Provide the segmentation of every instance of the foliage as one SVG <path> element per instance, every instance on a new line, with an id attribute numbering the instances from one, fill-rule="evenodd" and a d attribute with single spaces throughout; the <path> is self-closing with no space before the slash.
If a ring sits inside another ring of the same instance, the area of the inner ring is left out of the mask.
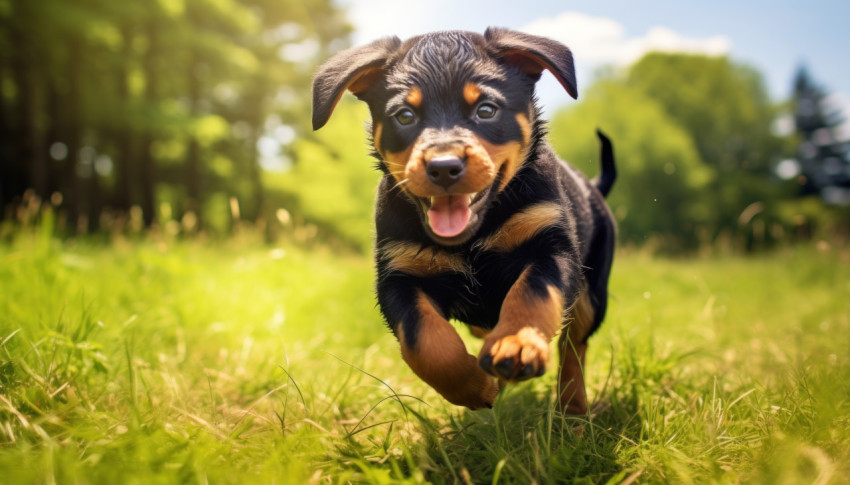
<path id="1" fill-rule="evenodd" d="M 39 227 L 0 246 L 0 468 L 8 483 L 65 482 L 156 483 L 214 482 L 503 483 L 735 482 L 840 483 L 850 479 L 850 412 L 848 342 L 850 331 L 850 252 L 824 243 L 819 250 L 791 247 L 755 258 L 726 257 L 673 261 L 641 253 L 619 252 L 614 272 L 609 318 L 598 334 L 591 339 L 587 375 L 591 399 L 610 405 L 591 417 L 563 418 L 554 411 L 554 374 L 507 389 L 492 410 L 472 412 L 449 406 L 402 365 L 397 345 L 375 310 L 371 293 L 372 266 L 365 256 L 338 256 L 321 247 L 260 247 L 247 234 L 218 247 L 163 238 L 98 246 L 83 241 L 59 243 Z M 465 334 L 474 352 L 478 341 Z"/>
<path id="2" fill-rule="evenodd" d="M 635 89 L 613 82 L 599 82 L 586 92 L 580 104 L 571 109 L 557 113 L 551 124 L 550 137 L 554 147 L 564 158 L 591 174 L 598 170 L 599 146 L 593 132 L 598 127 L 614 141 L 618 178 L 609 197 L 609 204 L 618 221 L 621 240 L 640 245 L 651 238 L 668 238 L 667 242 L 675 247 L 685 244 L 693 244 L 698 224 L 704 221 L 711 207 L 706 207 L 705 202 L 692 196 L 708 187 L 714 172 L 703 165 L 688 133 L 677 125 L 657 102 Z"/>
<path id="3" fill-rule="evenodd" d="M 579 104 L 555 114 L 550 132 L 557 151 L 589 173 L 597 171 L 598 150 L 592 130 L 598 127 L 609 133 L 615 145 L 619 178 L 609 198 L 619 223 L 623 242 L 641 244 L 650 241 L 654 247 L 670 252 L 731 246 L 743 250 L 767 249 L 792 235 L 797 240 L 830 231 L 832 236 L 847 234 L 847 224 L 835 223 L 833 213 L 846 220 L 847 208 L 828 207 L 816 201 L 804 202 L 795 200 L 799 192 L 795 181 L 782 181 L 773 173 L 777 162 L 793 153 L 793 140 L 780 138 L 771 131 L 778 110 L 768 99 L 759 74 L 751 68 L 723 58 L 690 55 L 652 53 L 632 65 L 625 74 L 601 79 L 588 90 Z M 813 204 L 821 216 L 809 210 Z"/>
<path id="4" fill-rule="evenodd" d="M 776 112 L 769 99 L 760 74 L 749 66 L 735 63 L 724 57 L 713 57 L 694 55 L 653 53 L 645 56 L 629 68 L 625 82 L 657 101 L 672 118 L 691 135 L 703 161 L 721 172 L 744 170 L 767 176 L 779 155 L 776 151 L 776 142 L 770 130 Z"/>
<path id="5" fill-rule="evenodd" d="M 310 221 L 323 226 L 328 231 L 362 252 L 368 252 L 372 245 L 372 233 L 368 229 L 372 224 L 374 196 L 380 176 L 373 159 L 368 156 L 367 133 L 361 128 L 369 113 L 364 105 L 345 98 L 337 107 L 329 123 L 310 138 L 305 137 L 295 141 L 292 151 L 300 162 L 286 173 L 268 174 L 266 178 L 270 191 L 270 198 L 275 199 L 275 193 L 283 194 L 284 201 L 280 204 Z"/>
<path id="6" fill-rule="evenodd" d="M 0 219 L 29 191 L 60 208 L 72 229 L 95 230 L 103 217 L 115 213 L 125 218 L 133 206 L 140 207 L 146 226 L 156 221 L 164 204 L 178 221 L 189 213 L 195 229 L 205 226 L 204 213 L 220 208 L 219 199 L 240 201 L 241 216 L 253 220 L 268 216 L 260 165 L 293 158 L 288 149 L 293 139 L 305 133 L 309 117 L 310 79 L 315 64 L 345 45 L 349 29 L 340 12 L 329 0 L 145 0 L 125 3 L 100 0 L 7 0 L 0 11 L 0 202 Z"/>
<path id="7" fill-rule="evenodd" d="M 773 169 L 780 160 L 791 154 L 783 152 L 783 142 L 771 132 L 777 109 L 770 102 L 760 73 L 746 65 L 736 63 L 725 57 L 712 57 L 693 55 L 656 53 L 645 56 L 630 68 L 624 81 L 659 102 L 676 123 L 690 134 L 704 164 L 715 172 L 712 182 L 702 191 L 694 195 L 712 208 L 700 222 L 711 238 L 715 238 L 723 231 L 736 231 L 741 214 L 752 204 L 760 204 L 768 209 L 761 217 L 769 220 L 774 218 L 770 211 L 777 201 L 793 197 L 795 193 L 779 183 L 773 175 Z"/>

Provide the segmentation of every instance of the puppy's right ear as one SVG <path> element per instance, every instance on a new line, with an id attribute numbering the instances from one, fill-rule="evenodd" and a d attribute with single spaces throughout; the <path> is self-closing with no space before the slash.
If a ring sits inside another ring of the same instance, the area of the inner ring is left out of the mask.
<path id="1" fill-rule="evenodd" d="M 313 129 L 317 130 L 326 124 L 343 93 L 347 89 L 356 95 L 366 90 L 379 80 L 383 72 L 383 68 L 390 55 L 400 47 L 402 41 L 397 37 L 393 36 L 375 41 L 364 46 L 348 49 L 337 54 L 332 57 L 319 67 L 313 79 L 313 112 L 312 121 Z"/>

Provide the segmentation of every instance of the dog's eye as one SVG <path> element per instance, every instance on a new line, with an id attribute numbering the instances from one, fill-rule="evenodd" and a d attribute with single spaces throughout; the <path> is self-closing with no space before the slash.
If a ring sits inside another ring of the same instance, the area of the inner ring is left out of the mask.
<path id="1" fill-rule="evenodd" d="M 402 125 L 408 125 L 412 124 L 415 120 L 415 115 L 412 110 L 408 109 L 403 109 L 395 115 L 395 119 Z"/>
<path id="2" fill-rule="evenodd" d="M 497 107 L 488 103 L 484 103 L 477 107 L 476 116 L 481 119 L 491 119 L 495 116 L 497 111 Z"/>

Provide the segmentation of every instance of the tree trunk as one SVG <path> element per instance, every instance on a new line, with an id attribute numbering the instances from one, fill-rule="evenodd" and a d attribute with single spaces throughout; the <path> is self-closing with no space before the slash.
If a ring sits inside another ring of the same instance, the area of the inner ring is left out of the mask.
<path id="1" fill-rule="evenodd" d="M 51 153 L 53 144 L 58 143 L 62 143 L 64 139 L 62 129 L 63 119 L 63 100 L 59 88 L 59 80 L 52 76 L 46 83 L 47 87 L 46 112 L 47 118 L 47 127 L 45 131 L 44 146 L 48 153 Z M 61 192 L 60 179 L 55 172 L 58 160 L 53 159 L 53 154 L 47 159 L 47 193 Z"/>
<path id="2" fill-rule="evenodd" d="M 262 182 L 260 161 L 257 146 L 258 140 L 262 135 L 265 118 L 264 101 L 266 96 L 267 90 L 265 83 L 261 81 L 255 86 L 255 90 L 253 98 L 252 126 L 251 155 L 249 161 L 249 175 L 252 187 L 252 192 L 253 198 L 252 202 L 253 212 L 252 217 L 255 221 L 259 218 L 264 216 L 264 210 L 265 200 Z"/>
<path id="3" fill-rule="evenodd" d="M 188 141 L 186 167 L 186 181 L 188 193 L 187 209 L 194 213 L 196 220 L 195 229 L 202 229 L 202 207 L 200 153 L 200 148 L 195 133 L 190 133 Z M 198 58 L 197 53 L 193 53 L 188 69 L 188 79 L 191 115 L 196 119 L 199 114 L 198 106 L 201 95 L 201 82 L 198 71 Z"/>
<path id="4" fill-rule="evenodd" d="M 13 76 L 17 89 L 17 104 L 16 108 L 17 120 L 16 141 L 16 160 L 11 163 L 12 175 L 11 181 L 10 194 L 13 199 L 21 196 L 27 188 L 32 188 L 36 194 L 43 197 L 47 189 L 47 176 L 44 152 L 39 145 L 37 127 L 38 110 L 37 93 L 35 84 L 36 80 L 31 54 L 31 48 L 19 28 L 13 28 L 12 33 L 13 44 L 21 47 L 14 52 Z"/>
<path id="5" fill-rule="evenodd" d="M 14 168 L 12 164 L 14 158 L 11 131 L 13 127 L 7 123 L 7 108 L 4 102 L 6 97 L 0 96 L 0 222 L 6 217 L 6 208 L 11 201 L 14 190 Z M 0 59 L 0 80 L 4 77 L 4 73 L 6 66 L 2 59 Z"/>
<path id="6" fill-rule="evenodd" d="M 68 42 L 69 55 L 67 68 L 68 78 L 68 90 L 66 94 L 64 124 L 63 131 L 67 137 L 67 149 L 68 153 L 64 169 L 64 177 L 63 204 L 67 211 L 67 215 L 72 227 L 76 227 L 79 221 L 81 200 L 78 169 L 80 150 L 82 146 L 82 130 L 80 114 L 81 106 L 79 100 L 80 93 L 81 47 L 78 39 L 71 38 Z"/>
<path id="7" fill-rule="evenodd" d="M 141 196 L 143 216 L 143 220 L 146 227 L 150 227 L 156 219 L 155 195 L 156 175 L 155 160 L 152 151 L 152 147 L 154 140 L 154 122 L 149 118 L 142 137 L 140 162 L 141 174 L 140 180 L 141 184 Z M 144 60 L 143 65 L 145 76 L 145 98 L 147 109 L 153 109 L 157 101 L 157 83 L 156 60 L 158 47 L 156 23 L 152 19 L 147 26 L 147 32 L 149 44 Z"/>
<path id="8" fill-rule="evenodd" d="M 116 209 L 128 213 L 134 201 L 132 192 L 133 186 L 132 181 L 135 167 L 133 159 L 132 130 L 126 115 L 117 120 L 118 127 L 114 134 L 116 149 L 115 171 L 116 177 L 115 197 L 113 202 Z M 116 74 L 116 84 L 120 108 L 122 113 L 130 113 L 130 96 L 128 82 L 127 64 L 131 54 L 131 33 L 129 27 L 125 25 L 122 29 L 122 37 L 123 43 L 122 52 L 124 62 L 118 63 Z"/>
<path id="9" fill-rule="evenodd" d="M 252 141 L 251 156 L 249 170 L 249 175 L 252 187 L 252 191 L 253 199 L 251 204 L 253 212 L 250 216 L 254 221 L 263 216 L 265 200 L 262 182 L 260 167 L 259 154 L 257 147 L 257 143 L 262 125 L 261 125 L 254 127 L 257 134 Z"/>

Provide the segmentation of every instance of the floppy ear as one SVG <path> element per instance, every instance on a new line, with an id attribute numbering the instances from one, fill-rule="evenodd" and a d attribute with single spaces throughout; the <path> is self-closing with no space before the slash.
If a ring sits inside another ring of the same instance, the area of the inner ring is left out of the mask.
<path id="1" fill-rule="evenodd" d="M 538 79 L 543 70 L 549 70 L 572 97 L 577 99 L 577 90 L 572 53 L 567 47 L 556 41 L 542 37 L 523 33 L 507 29 L 490 27 L 486 30 L 484 36 L 494 54 L 503 59 L 509 64 L 517 66 L 529 75 Z"/>
<path id="2" fill-rule="evenodd" d="M 389 37 L 372 42 L 364 46 L 348 49 L 333 56 L 318 68 L 313 79 L 313 115 L 312 119 L 313 129 L 317 130 L 326 124 L 339 100 L 346 89 L 355 94 L 361 93 L 373 85 L 381 77 L 382 69 L 390 55 L 402 44 L 398 37 Z"/>

